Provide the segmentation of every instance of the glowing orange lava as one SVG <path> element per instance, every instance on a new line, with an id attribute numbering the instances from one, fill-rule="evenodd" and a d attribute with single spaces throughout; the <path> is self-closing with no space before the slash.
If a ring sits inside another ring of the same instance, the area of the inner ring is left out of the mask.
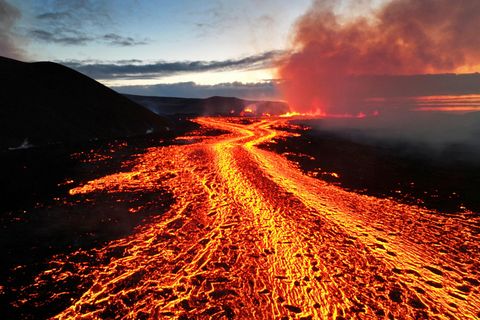
<path id="1" fill-rule="evenodd" d="M 286 118 L 298 116 L 304 115 L 303 114 L 296 112 L 288 112 L 284 114 L 279 115 L 281 116 L 280 117 Z"/>
<path id="2" fill-rule="evenodd" d="M 91 283 L 79 298 L 54 318 L 61 319 L 92 319 L 109 317 L 123 319 L 358 319 L 474 319 L 479 317 L 480 245 L 478 239 L 479 217 L 472 214 L 445 215 L 392 201 L 356 194 L 303 174 L 296 166 L 280 155 L 258 148 L 260 144 L 289 134 L 274 128 L 289 125 L 286 119 L 272 117 L 247 123 L 234 118 L 202 118 L 195 120 L 204 127 L 224 130 L 231 133 L 214 137 L 204 137 L 196 143 L 154 148 L 139 156 L 133 169 L 99 178 L 71 190 L 71 195 L 88 193 L 168 189 L 174 194 L 176 202 L 167 213 L 140 227 L 131 236 L 111 242 L 99 249 L 78 251 L 68 256 L 58 256 L 48 270 L 37 276 L 37 285 L 77 276 Z"/>

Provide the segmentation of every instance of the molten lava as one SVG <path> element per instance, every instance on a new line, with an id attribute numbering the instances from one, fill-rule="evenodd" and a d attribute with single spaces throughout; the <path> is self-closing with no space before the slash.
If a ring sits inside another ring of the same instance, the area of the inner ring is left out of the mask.
<path id="1" fill-rule="evenodd" d="M 393 319 L 473 319 L 480 316 L 480 245 L 478 239 L 478 216 L 465 214 L 445 215 L 390 200 L 356 194 L 303 174 L 296 166 L 281 155 L 258 148 L 260 144 L 284 137 L 289 133 L 274 128 L 289 125 L 287 119 L 273 117 L 257 121 L 219 118 L 202 118 L 195 120 L 205 128 L 220 129 L 230 133 L 221 136 L 205 137 L 190 144 L 151 148 L 136 159 L 134 169 L 99 178 L 71 190 L 71 195 L 101 192 L 129 192 L 167 188 L 174 194 L 176 201 L 169 211 L 140 227 L 129 237 L 113 241 L 100 248 L 57 256 L 49 269 L 37 276 L 35 287 L 51 286 L 74 277 L 80 278 L 85 289 L 80 297 L 71 301 L 71 305 L 54 318 L 61 319 L 83 319 L 110 318 L 135 319 L 222 319 L 353 319 L 373 319 L 389 317 Z"/>

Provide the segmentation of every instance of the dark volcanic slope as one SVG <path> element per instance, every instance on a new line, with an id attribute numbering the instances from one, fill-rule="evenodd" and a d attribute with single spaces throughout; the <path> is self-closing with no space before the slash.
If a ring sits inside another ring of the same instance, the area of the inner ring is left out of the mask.
<path id="1" fill-rule="evenodd" d="M 247 100 L 231 97 L 224 97 L 216 96 L 204 99 L 194 98 L 183 98 L 161 97 L 147 96 L 129 95 L 125 94 L 126 97 L 156 113 L 165 115 L 176 114 L 209 115 L 241 115 L 247 107 L 253 111 L 251 115 L 261 115 L 267 113 L 274 115 L 282 114 L 288 112 L 289 108 L 287 104 L 283 102 L 271 101 L 259 101 Z"/>
<path id="2" fill-rule="evenodd" d="M 121 95 L 93 80 L 73 70 L 61 65 L 50 62 L 26 63 L 6 58 L 0 56 L 0 81 L 2 85 L 0 97 L 0 149 L 19 146 L 26 138 L 32 145 L 40 145 L 59 142 L 75 142 L 98 138 L 112 138 L 143 134 L 152 129 L 157 132 L 165 131 L 168 124 L 166 120 L 143 108 Z"/>

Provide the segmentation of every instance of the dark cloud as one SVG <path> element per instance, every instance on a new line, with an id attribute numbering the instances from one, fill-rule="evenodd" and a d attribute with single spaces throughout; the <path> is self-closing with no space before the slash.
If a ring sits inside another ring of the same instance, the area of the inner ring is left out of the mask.
<path id="1" fill-rule="evenodd" d="M 38 41 L 68 45 L 83 45 L 94 42 L 107 44 L 113 46 L 134 46 L 148 44 L 148 39 L 138 39 L 113 32 L 99 34 L 98 29 L 109 30 L 114 24 L 110 17 L 109 13 L 112 9 L 107 2 L 84 0 L 63 1 L 58 0 L 51 2 L 40 1 L 38 8 L 41 13 L 36 16 L 33 22 L 34 26 L 29 32 L 29 36 Z"/>
<path id="2" fill-rule="evenodd" d="M 93 42 L 99 42 L 114 46 L 133 46 L 144 45 L 148 43 L 147 40 L 136 40 L 131 37 L 125 37 L 114 33 L 110 33 L 100 36 L 87 36 L 86 34 L 66 28 L 62 29 L 57 29 L 55 33 L 47 30 L 37 29 L 30 30 L 29 34 L 31 38 L 41 41 L 66 45 L 84 45 Z"/>
<path id="3" fill-rule="evenodd" d="M 121 93 L 151 96 L 177 97 L 192 98 L 205 98 L 213 96 L 225 96 L 236 97 L 246 99 L 271 99 L 275 100 L 279 98 L 278 92 L 274 82 L 268 81 L 269 82 L 251 83 L 243 83 L 237 82 L 212 85 L 199 85 L 192 82 L 165 84 L 161 84 L 142 86 L 123 86 L 113 87 L 113 89 Z"/>
<path id="4" fill-rule="evenodd" d="M 61 44 L 66 45 L 83 45 L 94 40 L 94 39 L 83 34 L 70 30 L 62 30 L 62 32 L 56 32 L 56 33 L 44 30 L 36 29 L 30 31 L 29 35 L 33 38 L 41 41 Z"/>
<path id="5" fill-rule="evenodd" d="M 19 19 L 21 15 L 19 10 L 4 0 L 0 0 L 0 56 L 6 56 L 12 58 L 23 58 L 24 55 L 22 50 L 19 48 L 18 43 L 17 37 L 13 34 L 13 29 L 15 22 Z"/>
<path id="6" fill-rule="evenodd" d="M 72 18 L 72 16 L 67 12 L 46 12 L 48 13 L 43 13 L 36 16 L 37 19 L 44 20 L 64 20 Z"/>
<path id="7" fill-rule="evenodd" d="M 46 24 L 43 26 L 50 26 L 53 28 L 69 26 L 71 28 L 75 28 L 79 29 L 83 28 L 87 28 L 93 25 L 103 27 L 111 24 L 112 22 L 109 12 L 114 8 L 109 7 L 109 3 L 104 1 L 82 0 L 41 0 L 37 2 L 36 12 L 41 12 L 36 17 L 40 22 Z"/>
<path id="8" fill-rule="evenodd" d="M 131 37 L 126 37 L 113 33 L 109 33 L 102 36 L 101 39 L 108 43 L 112 45 L 121 46 L 131 46 L 144 45 L 148 43 L 147 40 L 137 40 Z"/>
<path id="9" fill-rule="evenodd" d="M 67 61 L 61 63 L 89 76 L 96 79 L 144 79 L 170 75 L 180 73 L 231 70 L 246 69 L 250 70 L 268 67 L 272 65 L 273 61 L 281 53 L 278 51 L 271 51 L 260 54 L 237 59 L 231 59 L 219 61 L 189 61 L 167 62 L 162 61 L 148 64 L 126 63 L 94 63 L 78 61 Z"/>

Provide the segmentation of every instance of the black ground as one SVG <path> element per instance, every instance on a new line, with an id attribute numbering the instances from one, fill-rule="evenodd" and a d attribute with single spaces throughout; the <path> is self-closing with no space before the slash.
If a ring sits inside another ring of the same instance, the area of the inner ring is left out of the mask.
<path id="1" fill-rule="evenodd" d="M 47 266 L 53 256 L 57 254 L 68 254 L 79 249 L 95 248 L 105 242 L 126 236 L 132 232 L 136 226 L 153 216 L 162 215 L 174 201 L 167 189 L 154 192 L 122 193 L 99 193 L 71 196 L 67 194 L 71 188 L 82 185 L 88 181 L 113 173 L 128 170 L 129 161 L 144 152 L 146 148 L 175 143 L 174 137 L 199 128 L 197 125 L 185 119 L 170 119 L 176 124 L 169 137 L 154 135 L 139 136 L 123 139 L 98 141 L 80 144 L 66 144 L 37 148 L 0 152 L 0 161 L 3 172 L 0 178 L 2 198 L 0 205 L 0 249 L 2 253 L 2 261 L 0 265 L 0 314 L 7 319 L 46 319 L 64 309 L 72 296 L 62 296 L 52 304 L 45 305 L 44 301 L 49 299 L 50 292 L 38 292 L 38 299 L 15 306 L 21 296 L 21 287 L 35 283 L 34 277 Z M 65 283 L 64 286 L 69 288 L 69 292 L 82 292 L 79 283 Z M 127 209 L 139 206 L 143 207 L 133 215 Z M 52 288 L 52 292 L 61 292 L 61 288 Z"/>
<path id="2" fill-rule="evenodd" d="M 157 115 L 92 79 L 60 64 L 49 62 L 26 63 L 6 58 L 0 56 L 0 81 L 1 85 L 0 96 L 0 151 L 18 147 L 27 139 L 30 144 L 41 146 L 60 143 L 75 143 L 99 139 L 114 139 L 118 137 L 128 137 L 138 135 L 143 135 L 148 131 L 167 134 L 169 128 L 172 124 L 165 118 Z"/>
<path id="3" fill-rule="evenodd" d="M 266 144 L 262 147 L 286 155 L 288 159 L 297 162 L 302 170 L 323 180 L 360 193 L 386 198 L 392 198 L 405 203 L 414 204 L 449 213 L 462 211 L 466 209 L 480 213 L 480 163 L 462 161 L 458 154 L 466 151 L 461 148 L 453 148 L 447 149 L 439 156 L 434 158 L 421 155 L 412 151 L 415 147 L 405 144 L 374 145 L 355 141 L 331 132 L 309 129 L 304 129 L 295 130 L 300 136 L 276 140 L 276 143 Z M 284 130 L 291 130 L 287 126 Z M 331 173 L 337 173 L 337 177 Z"/>

